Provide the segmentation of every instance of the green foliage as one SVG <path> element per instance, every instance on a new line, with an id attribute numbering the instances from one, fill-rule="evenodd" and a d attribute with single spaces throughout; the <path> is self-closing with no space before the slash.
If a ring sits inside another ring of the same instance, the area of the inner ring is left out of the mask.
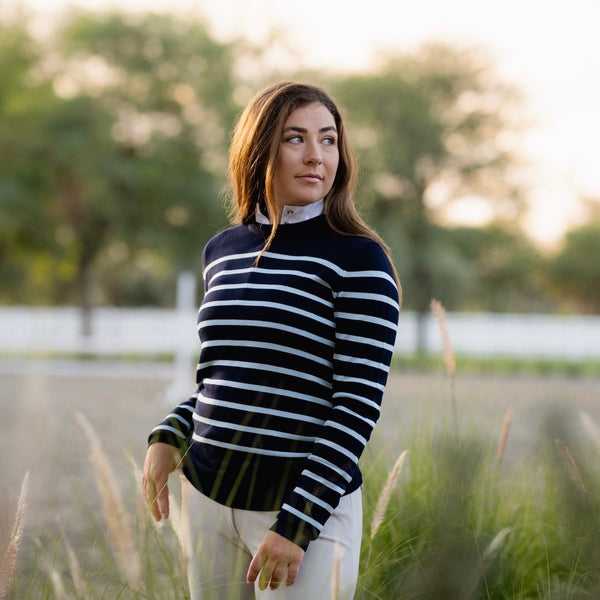
<path id="1" fill-rule="evenodd" d="M 232 90 L 236 80 L 232 69 L 236 46 L 218 42 L 210 34 L 208 24 L 196 17 L 146 13 L 136 15 L 115 12 L 111 14 L 81 11 L 67 16 L 61 34 L 61 44 L 64 58 L 77 61 L 89 62 L 91 58 L 106 69 L 103 93 L 111 90 L 114 95 L 108 96 L 118 106 L 127 103 L 141 112 L 157 111 L 176 115 L 194 128 L 200 125 L 192 109 L 211 111 L 217 122 L 213 126 L 227 124 L 232 120 L 238 109 L 232 98 Z M 204 144 L 211 144 L 218 140 L 203 139 Z M 92 81 L 84 86 L 95 86 Z"/>
<path id="2" fill-rule="evenodd" d="M 600 264 L 598 260 L 600 253 L 600 218 L 584 225 L 576 227 L 568 232 L 551 266 L 550 284 L 554 294 L 577 311 L 596 314 L 600 313 Z"/>
<path id="3" fill-rule="evenodd" d="M 227 223 L 223 202 L 229 133 L 241 106 L 257 88 L 277 78 L 294 78 L 294 72 L 278 73 L 268 67 L 269 46 L 254 48 L 244 39 L 225 43 L 214 39 L 206 22 L 196 16 L 69 10 L 47 39 L 32 37 L 26 17 L 7 19 L 0 26 L 0 279 L 0 302 L 36 304 L 171 304 L 176 273 L 184 268 L 199 273 L 199 253 L 206 240 Z M 391 55 L 370 73 L 308 75 L 333 91 L 342 108 L 361 163 L 359 202 L 366 216 L 392 248 L 405 291 L 404 306 L 426 314 L 431 297 L 443 297 L 449 309 L 511 311 L 576 310 L 596 313 L 600 308 L 597 266 L 598 225 L 594 222 L 570 233 L 557 256 L 541 256 L 516 226 L 523 207 L 523 189 L 513 171 L 521 163 L 518 150 L 520 98 L 516 90 L 500 81 L 483 49 L 463 48 L 431 43 L 412 52 Z M 465 196 L 487 203 L 495 223 L 483 228 L 451 228 L 447 224 L 448 209 Z"/>
<path id="4" fill-rule="evenodd" d="M 516 227 L 499 223 L 479 227 L 457 227 L 440 231 L 441 243 L 445 249 L 446 257 L 451 256 L 462 265 L 462 270 L 455 267 L 445 271 L 458 285 L 453 285 L 448 276 L 439 278 L 441 286 L 435 290 L 437 297 L 444 297 L 446 306 L 451 310 L 477 310 L 501 312 L 542 312 L 549 307 L 544 301 L 544 274 L 547 260 L 526 236 Z M 461 279 L 456 279 L 456 272 L 465 274 Z"/>
<path id="5" fill-rule="evenodd" d="M 38 71 L 43 49 L 22 28 L 20 37 L 13 34 L 5 44 L 15 60 L 2 62 L 2 76 L 24 81 L 42 75 L 43 85 L 27 90 L 40 100 L 22 102 L 23 88 L 7 89 L 4 105 L 19 107 L 17 119 L 2 121 L 1 135 L 14 146 L 7 149 L 6 174 L 0 177 L 2 237 L 0 241 L 0 268 L 12 283 L 3 301 L 40 302 L 78 301 L 86 306 L 99 301 L 123 304 L 136 297 L 157 304 L 172 299 L 160 289 L 168 278 L 152 268 L 153 283 L 135 291 L 131 281 L 144 281 L 144 276 L 128 277 L 133 268 L 143 272 L 148 264 L 161 265 L 166 261 L 171 281 L 182 267 L 199 269 L 199 254 L 204 242 L 227 221 L 218 195 L 223 184 L 227 133 L 234 116 L 232 47 L 213 41 L 202 22 L 150 15 L 129 18 L 118 14 L 71 13 L 57 34 L 62 55 L 59 60 L 54 50 L 47 50 L 46 64 L 54 67 Z M 26 264 L 39 262 L 44 255 L 48 287 L 39 283 Z M 73 268 L 60 268 L 67 261 Z"/>
<path id="6" fill-rule="evenodd" d="M 384 523 L 371 541 L 367 536 L 369 522 L 366 523 L 358 598 L 365 600 L 378 599 L 510 599 L 514 600 L 595 597 L 599 589 L 600 574 L 597 543 L 600 503 L 600 481 L 593 438 L 583 436 L 574 423 L 574 415 L 549 412 L 542 428 L 536 457 L 523 457 L 518 465 L 503 466 L 492 440 L 472 431 L 463 432 L 457 437 L 432 428 L 433 420 L 424 427 L 415 429 L 404 443 L 410 451 L 410 461 L 389 504 Z M 389 466 L 382 457 L 390 453 L 386 447 L 379 457 L 370 451 L 363 462 L 369 466 L 365 491 L 365 515 L 372 515 Z M 564 447 L 572 451 L 572 461 L 566 460 L 555 441 L 557 434 L 565 441 Z"/>
<path id="7" fill-rule="evenodd" d="M 467 374 L 479 374 L 489 376 L 502 374 L 536 376 L 547 376 L 558 375 L 577 378 L 588 377 L 600 377 L 600 360 L 570 360 L 535 358 L 529 359 L 505 357 L 487 357 L 465 356 L 458 355 L 455 360 L 461 372 Z M 443 372 L 444 366 L 439 364 L 439 357 L 431 354 L 421 355 L 399 355 L 394 357 L 392 362 L 393 368 L 407 372 L 421 372 L 438 374 Z"/>
<path id="8" fill-rule="evenodd" d="M 38 80 L 32 76 L 32 71 L 41 57 L 40 50 L 28 32 L 26 22 L 8 22 L 0 24 L 0 276 L 3 282 L 1 289 L 4 293 L 13 294 L 21 273 L 19 267 L 25 262 L 29 253 L 45 249 L 49 241 L 43 217 L 37 210 L 37 203 L 31 193 L 32 188 L 38 189 L 45 183 L 39 155 L 36 154 L 37 123 L 31 119 L 31 114 L 43 110 L 52 97 L 48 82 Z"/>

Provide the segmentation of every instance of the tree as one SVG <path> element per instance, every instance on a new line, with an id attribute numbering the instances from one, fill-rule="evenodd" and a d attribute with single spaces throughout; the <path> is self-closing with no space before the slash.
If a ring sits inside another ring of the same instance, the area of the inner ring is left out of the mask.
<path id="1" fill-rule="evenodd" d="M 3 215 L 26 195 L 32 207 L 30 213 L 39 219 L 27 229 L 38 244 L 37 260 L 43 253 L 73 265 L 69 273 L 84 313 L 83 330 L 89 332 L 89 309 L 96 300 L 122 301 L 133 272 L 151 262 L 153 278 L 174 280 L 180 268 L 199 268 L 199 254 L 205 240 L 226 223 L 220 197 L 225 175 L 227 135 L 239 106 L 234 102 L 236 46 L 213 41 L 204 23 L 173 16 L 77 13 L 70 12 L 56 33 L 56 48 L 45 48 L 45 60 L 39 55 L 23 61 L 17 89 L 25 94 L 24 82 L 35 72 L 46 94 L 43 102 L 36 102 L 9 133 L 16 140 L 22 140 L 22 132 L 30 132 L 26 152 L 11 152 L 19 158 L 6 166 L 9 174 L 0 184 L 11 192 L 2 209 Z M 8 58 L 1 66 L 3 75 L 9 72 Z M 164 301 L 164 295 L 149 300 Z"/>
<path id="2" fill-rule="evenodd" d="M 515 227 L 496 222 L 482 227 L 456 227 L 444 230 L 445 246 L 456 262 L 460 262 L 462 268 L 447 269 L 447 273 L 458 272 L 460 277 L 452 276 L 452 281 L 445 281 L 443 288 L 435 291 L 437 297 L 444 289 L 446 297 L 445 306 L 452 310 L 487 310 L 499 312 L 530 312 L 548 309 L 548 303 L 545 299 L 545 276 L 547 260 L 524 233 Z"/>
<path id="3" fill-rule="evenodd" d="M 550 273 L 550 284 L 552 293 L 562 301 L 567 303 L 567 307 L 579 312 L 595 314 L 600 314 L 600 263 L 598 259 L 600 255 L 600 219 L 596 218 L 588 223 L 570 230 L 566 233 L 562 245 L 551 264 Z"/>
<path id="4" fill-rule="evenodd" d="M 27 17 L 18 13 L 0 24 L 0 277 L 2 281 L 0 298 L 4 301 L 31 301 L 33 296 L 42 286 L 44 268 L 31 257 L 51 253 L 55 248 L 54 238 L 46 225 L 45 216 L 39 209 L 39 194 L 43 193 L 45 182 L 44 164 L 35 153 L 39 145 L 40 119 L 54 99 L 50 84 L 45 78 L 36 76 L 35 72 L 42 56 L 42 50 L 29 33 Z"/>
<path id="5" fill-rule="evenodd" d="M 454 202 L 468 195 L 490 204 L 496 217 L 514 221 L 520 214 L 522 191 L 510 171 L 519 163 L 514 143 L 516 109 L 518 96 L 513 88 L 498 82 L 490 65 L 481 59 L 482 53 L 429 43 L 415 53 L 390 57 L 376 72 L 343 76 L 335 86 L 335 92 L 350 119 L 362 165 L 362 180 L 360 195 L 371 220 L 392 246 L 406 290 L 407 305 L 415 308 L 421 317 L 419 349 L 424 350 L 424 322 L 435 285 L 435 274 L 447 250 L 436 236 L 435 221 L 440 221 Z"/>
<path id="6" fill-rule="evenodd" d="M 205 24 L 201 20 L 154 14 L 132 15 L 80 13 L 67 21 L 60 34 L 65 65 L 60 81 L 63 87 L 92 95 L 112 118 L 111 135 L 134 169 L 129 178 L 127 207 L 120 207 L 133 212 L 134 226 L 113 242 L 123 255 L 135 255 L 137 251 L 178 269 L 197 267 L 200 250 L 206 238 L 225 222 L 219 195 L 224 181 L 227 134 L 238 108 L 233 100 L 235 55 L 233 44 L 222 44 L 212 39 Z M 96 70 L 101 76 L 90 77 Z"/>

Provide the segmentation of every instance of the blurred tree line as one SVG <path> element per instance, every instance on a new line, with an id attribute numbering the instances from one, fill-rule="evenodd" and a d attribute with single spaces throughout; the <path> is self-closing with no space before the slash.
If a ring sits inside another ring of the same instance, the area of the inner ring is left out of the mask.
<path id="1" fill-rule="evenodd" d="M 520 227 L 526 195 L 519 152 L 521 101 L 516 90 L 500 82 L 484 52 L 428 43 L 413 53 L 390 55 L 375 72 L 349 74 L 282 72 L 268 63 L 269 48 L 252 46 L 245 40 L 217 41 L 203 20 L 151 14 L 70 12 L 53 28 L 48 38 L 33 37 L 22 14 L 0 25 L 0 303 L 46 304 L 77 303 L 87 312 L 94 305 L 171 305 L 178 273 L 185 268 L 200 275 L 200 252 L 207 239 L 227 224 L 225 181 L 229 134 L 237 114 L 256 90 L 275 79 L 311 79 L 331 90 L 344 111 L 361 165 L 361 183 L 357 196 L 361 210 L 392 247 L 404 288 L 404 306 L 425 315 L 432 297 L 440 298 L 449 310 L 598 312 L 600 308 L 600 217 L 567 233 L 560 248 L 551 254 L 538 249 Z M 446 217 L 454 204 L 467 197 L 486 203 L 493 219 L 484 227 L 452 227 Z"/>

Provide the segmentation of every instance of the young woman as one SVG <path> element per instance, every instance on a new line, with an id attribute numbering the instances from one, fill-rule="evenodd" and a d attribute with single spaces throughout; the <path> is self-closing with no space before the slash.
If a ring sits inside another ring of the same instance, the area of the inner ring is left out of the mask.
<path id="1" fill-rule="evenodd" d="M 236 126 L 230 152 L 233 226 L 210 239 L 203 252 L 205 295 L 197 318 L 201 345 L 195 392 L 150 433 L 142 486 L 156 520 L 169 516 L 167 476 L 180 466 L 193 489 L 190 500 L 192 555 L 188 571 L 192 598 L 328 599 L 334 586 L 337 598 L 352 599 L 357 579 L 362 528 L 361 479 L 358 461 L 377 420 L 395 340 L 399 307 L 399 284 L 385 244 L 359 217 L 352 198 L 357 169 L 340 113 L 331 98 L 319 87 L 286 81 L 266 88 L 251 101 Z"/>

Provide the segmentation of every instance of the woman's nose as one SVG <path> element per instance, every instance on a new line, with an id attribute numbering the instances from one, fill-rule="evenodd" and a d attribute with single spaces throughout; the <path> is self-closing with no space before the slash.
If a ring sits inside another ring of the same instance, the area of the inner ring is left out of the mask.
<path id="1" fill-rule="evenodd" d="M 317 143 L 310 143 L 306 145 L 305 161 L 309 164 L 322 164 L 322 156 L 321 149 Z"/>

